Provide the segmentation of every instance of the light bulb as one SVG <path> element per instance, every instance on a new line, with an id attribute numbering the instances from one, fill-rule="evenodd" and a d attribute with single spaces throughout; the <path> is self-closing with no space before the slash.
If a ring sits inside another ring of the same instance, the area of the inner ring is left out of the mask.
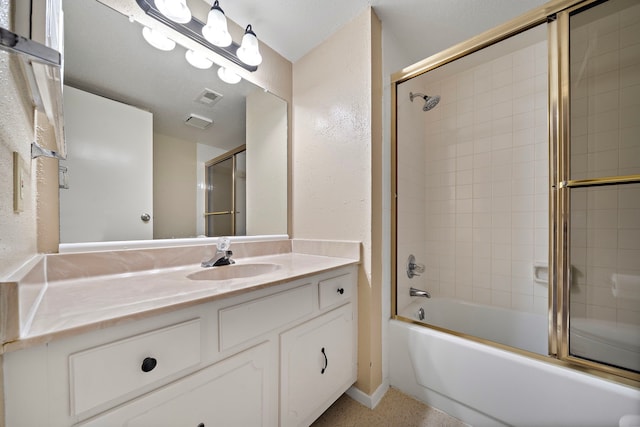
<path id="1" fill-rule="evenodd" d="M 242 41 L 241 46 L 237 49 L 237 57 L 247 65 L 256 66 L 262 62 L 262 58 L 259 52 L 258 40 L 255 33 L 252 30 L 251 25 L 248 25 L 245 31 Z"/>
<path id="2" fill-rule="evenodd" d="M 142 30 L 143 36 L 148 43 L 154 47 L 160 50 L 167 51 L 174 49 L 176 43 L 158 31 L 145 26 Z"/>
<path id="3" fill-rule="evenodd" d="M 191 12 L 186 3 L 186 0 L 155 0 L 155 4 L 159 11 L 166 17 L 171 20 L 175 22 L 182 23 L 187 23 L 191 21 L 192 16 Z"/>
<path id="4" fill-rule="evenodd" d="M 190 49 L 186 51 L 185 57 L 188 62 L 193 66 L 200 69 L 207 69 L 211 67 L 213 63 L 212 61 L 202 54 Z"/>
<path id="5" fill-rule="evenodd" d="M 231 84 L 236 84 L 240 82 L 241 78 L 239 75 L 225 67 L 220 67 L 217 73 L 220 79 L 225 82 Z"/>
<path id="6" fill-rule="evenodd" d="M 216 0 L 209 12 L 206 24 L 202 29 L 202 32 L 205 39 L 216 46 L 224 47 L 228 46 L 233 42 L 230 34 L 228 31 L 227 21 L 223 11 L 219 6 L 218 1 Z"/>

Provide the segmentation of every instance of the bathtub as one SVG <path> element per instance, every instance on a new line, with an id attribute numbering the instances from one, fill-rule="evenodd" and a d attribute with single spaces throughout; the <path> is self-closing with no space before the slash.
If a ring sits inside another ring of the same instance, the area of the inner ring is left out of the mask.
<path id="1" fill-rule="evenodd" d="M 511 309 L 490 306 L 448 298 L 433 298 L 412 302 L 400 315 L 413 320 L 420 320 L 418 310 L 424 310 L 424 323 L 455 331 L 543 355 L 548 355 L 548 317 L 542 314 L 521 312 Z M 612 365 L 640 371 L 640 329 L 635 326 L 591 319 L 575 318 L 571 319 L 570 337 L 571 353 L 575 356 L 603 361 Z"/>
<path id="2" fill-rule="evenodd" d="M 640 328 L 634 325 L 626 324 L 618 324 L 606 321 L 582 318 L 571 318 L 570 334 L 571 353 L 577 356 L 602 361 L 612 365 L 624 367 L 640 372 Z"/>
<path id="3" fill-rule="evenodd" d="M 640 415 L 640 390 L 635 388 L 606 380 L 549 362 L 484 344 L 433 329 L 392 319 L 389 326 L 389 384 L 394 387 L 473 426 L 617 426 L 624 415 Z M 420 307 L 425 309 L 426 320 L 445 326 L 440 322 L 453 320 L 458 321 L 445 327 L 476 336 L 482 320 L 486 318 L 489 331 L 484 337 L 508 345 L 521 345 L 509 339 L 530 334 L 522 330 L 530 323 L 544 332 L 544 344 L 537 332 L 533 332 L 529 350 L 546 355 L 546 324 L 535 324 L 541 320 L 534 315 L 507 319 L 510 310 L 489 308 L 470 303 L 461 303 L 443 298 L 434 298 L 413 303 L 403 311 L 402 316 L 414 319 Z M 461 313 L 461 317 L 455 317 L 454 313 Z M 434 305 L 442 306 L 439 311 Z"/>
<path id="4" fill-rule="evenodd" d="M 418 309 L 423 308 L 425 316 L 422 322 L 432 325 L 529 351 L 544 355 L 548 354 L 548 317 L 542 314 L 521 312 L 510 309 L 490 306 L 448 298 L 434 297 L 434 298 L 415 301 L 400 313 L 404 317 L 414 320 L 418 320 Z"/>

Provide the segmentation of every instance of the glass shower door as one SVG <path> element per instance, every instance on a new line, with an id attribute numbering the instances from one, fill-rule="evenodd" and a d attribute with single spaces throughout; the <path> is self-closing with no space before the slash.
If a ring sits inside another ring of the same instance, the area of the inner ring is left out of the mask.
<path id="1" fill-rule="evenodd" d="M 548 317 L 549 199 L 548 134 L 546 124 L 548 113 L 548 33 L 545 22 L 396 84 L 396 233 L 395 311 L 399 316 L 462 335 L 546 356 L 548 352 Z M 415 261 L 424 271 L 415 275 L 408 273 Z M 417 297 L 412 288 L 429 292 L 432 298 Z"/>
<path id="2" fill-rule="evenodd" d="M 221 236 L 246 235 L 246 151 L 242 149 L 229 155 L 213 160 L 206 165 L 206 193 L 205 232 L 208 237 Z"/>
<path id="3" fill-rule="evenodd" d="M 207 180 L 208 184 L 207 199 L 207 222 L 206 232 L 207 236 L 224 236 L 233 235 L 233 158 L 229 158 L 225 160 L 207 167 Z"/>
<path id="4" fill-rule="evenodd" d="M 569 93 L 570 127 L 567 180 L 563 183 L 568 198 L 568 249 L 566 271 L 569 312 L 568 331 L 569 356 L 589 362 L 596 362 L 640 373 L 640 183 L 640 69 L 640 5 L 637 1 L 615 0 L 577 10 L 569 15 Z"/>

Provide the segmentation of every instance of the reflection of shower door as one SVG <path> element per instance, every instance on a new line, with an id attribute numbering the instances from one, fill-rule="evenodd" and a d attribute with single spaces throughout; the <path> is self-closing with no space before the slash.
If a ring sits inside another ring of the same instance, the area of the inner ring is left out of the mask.
<path id="1" fill-rule="evenodd" d="M 210 237 L 217 236 L 246 235 L 246 199 L 245 192 L 246 184 L 246 153 L 243 146 L 241 151 L 235 151 L 214 159 L 206 164 L 206 197 L 205 230 L 206 235 Z"/>

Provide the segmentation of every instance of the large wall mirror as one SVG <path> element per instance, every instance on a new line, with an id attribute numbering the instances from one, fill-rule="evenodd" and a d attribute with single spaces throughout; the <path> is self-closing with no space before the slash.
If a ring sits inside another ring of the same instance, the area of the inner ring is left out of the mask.
<path id="1" fill-rule="evenodd" d="M 246 235 L 287 234 L 287 105 L 285 101 L 244 80 L 237 84 L 228 84 L 218 78 L 216 64 L 205 70 L 194 68 L 185 59 L 186 49 L 178 45 L 171 51 L 159 51 L 144 41 L 141 25 L 98 1 L 63 0 L 65 34 L 64 77 L 65 130 L 67 134 L 68 160 L 61 162 L 61 185 L 60 194 L 60 244 L 71 243 L 200 237 L 206 234 L 206 194 L 217 191 L 216 183 L 205 187 L 205 163 L 246 144 Z M 213 123 L 203 128 L 186 125 L 185 121 L 205 126 L 210 119 Z"/>

